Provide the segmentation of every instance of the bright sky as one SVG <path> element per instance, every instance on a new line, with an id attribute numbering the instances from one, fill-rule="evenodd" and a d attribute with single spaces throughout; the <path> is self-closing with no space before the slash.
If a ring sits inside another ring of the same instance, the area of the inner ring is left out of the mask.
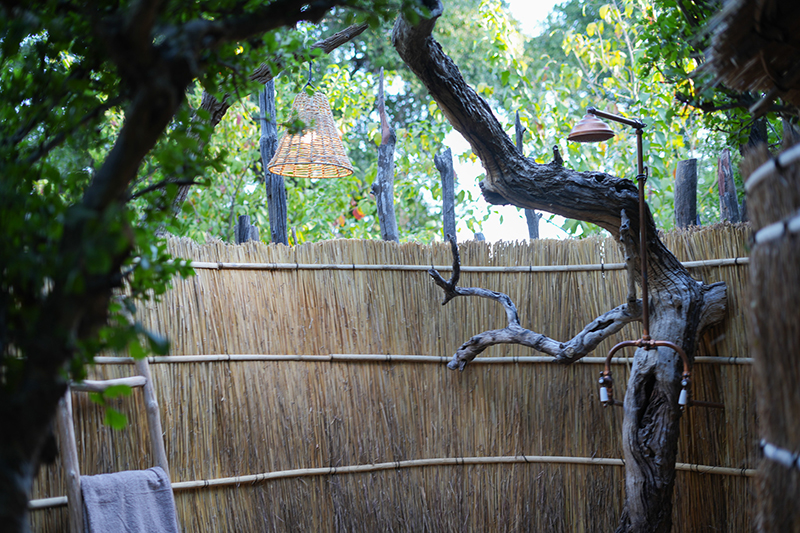
<path id="1" fill-rule="evenodd" d="M 452 133 L 445 138 L 445 145 L 451 148 L 454 155 L 454 168 L 458 178 L 457 192 L 463 189 L 470 191 L 473 197 L 477 199 L 478 214 L 483 215 L 487 209 L 492 209 L 489 220 L 483 223 L 483 232 L 487 241 L 493 242 L 501 240 L 509 241 L 526 240 L 529 235 L 523 210 L 510 206 L 489 206 L 481 197 L 477 176 L 485 172 L 480 163 L 459 163 L 455 158 L 455 154 L 460 154 L 469 149 L 468 143 L 457 133 Z M 509 0 L 510 8 L 513 16 L 522 23 L 524 34 L 535 35 L 539 25 L 559 0 Z M 539 221 L 540 238 L 563 238 L 567 236 L 557 225 L 564 220 L 560 218 L 553 223 L 547 222 L 547 214 Z M 457 224 L 457 237 L 459 241 L 471 240 L 474 235 L 467 227 L 465 222 Z"/>
<path id="2" fill-rule="evenodd" d="M 539 23 L 543 21 L 552 9 L 554 5 L 558 4 L 560 0 L 509 0 L 509 4 L 512 15 L 521 22 L 524 34 L 535 35 Z"/>

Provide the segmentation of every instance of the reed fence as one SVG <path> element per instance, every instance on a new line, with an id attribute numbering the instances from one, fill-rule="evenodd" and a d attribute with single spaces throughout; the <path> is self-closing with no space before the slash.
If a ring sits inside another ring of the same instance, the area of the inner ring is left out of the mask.
<path id="1" fill-rule="evenodd" d="M 621 440 L 622 410 L 600 406 L 596 385 L 603 357 L 615 342 L 640 335 L 635 324 L 606 341 L 583 363 L 564 367 L 519 346 L 494 346 L 461 373 L 446 370 L 445 363 L 460 344 L 476 333 L 506 325 L 503 309 L 493 301 L 459 298 L 442 308 L 440 291 L 423 272 L 431 265 L 451 265 L 449 246 L 339 240 L 295 247 L 213 243 L 202 247 L 182 238 L 169 241 L 174 255 L 200 263 L 195 276 L 179 282 L 159 301 L 138 310 L 142 324 L 172 339 L 171 355 L 151 358 L 179 515 L 185 531 L 610 531 L 618 518 L 624 498 Z M 690 265 L 695 276 L 705 282 L 725 281 L 728 285 L 729 317 L 703 339 L 693 377 L 694 398 L 724 403 L 725 410 L 690 408 L 682 420 L 675 497 L 674 532 L 750 530 L 752 499 L 751 474 L 758 454 L 754 399 L 742 307 L 747 297 L 747 229 L 729 225 L 665 234 L 664 240 L 681 261 L 714 261 Z M 626 300 L 625 272 L 608 267 L 623 261 L 613 240 L 462 243 L 462 284 L 506 292 L 516 302 L 523 325 L 557 339 L 569 339 L 594 317 Z M 140 393 L 111 402 L 129 417 L 129 426 L 116 432 L 103 426 L 99 409 L 82 395 L 73 396 L 79 452 L 84 475 L 152 465 Z M 31 512 L 34 531 L 63 531 L 66 521 L 63 474 L 59 464 L 43 470 L 32 494 L 41 508 Z M 130 373 L 130 359 L 118 354 L 97 361 L 91 379 L 120 378 Z M 623 395 L 630 359 L 619 357 L 614 370 L 617 396 Z M 242 269 L 243 264 L 283 265 L 287 268 Z"/>

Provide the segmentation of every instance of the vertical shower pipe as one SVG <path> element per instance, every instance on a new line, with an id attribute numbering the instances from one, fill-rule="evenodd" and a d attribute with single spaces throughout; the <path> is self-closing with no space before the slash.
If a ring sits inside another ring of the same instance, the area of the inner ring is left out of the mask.
<path id="1" fill-rule="evenodd" d="M 613 381 L 611 377 L 610 365 L 613 354 L 620 349 L 626 347 L 641 347 L 649 350 L 659 347 L 669 347 L 678 353 L 683 363 L 683 371 L 681 383 L 682 388 L 679 398 L 679 404 L 682 410 L 689 404 L 688 393 L 690 382 L 690 367 L 687 355 L 682 348 L 669 341 L 655 341 L 650 338 L 649 329 L 649 309 L 647 269 L 646 207 L 644 189 L 647 176 L 643 158 L 643 130 L 645 125 L 640 119 L 630 119 L 601 111 L 591 107 L 586 112 L 598 117 L 614 121 L 633 127 L 636 131 L 637 141 L 637 172 L 639 203 L 639 229 L 642 296 L 642 337 L 634 341 L 623 341 L 612 347 L 606 359 L 605 365 L 599 381 L 600 387 L 600 398 L 604 405 L 622 404 L 613 398 Z"/>

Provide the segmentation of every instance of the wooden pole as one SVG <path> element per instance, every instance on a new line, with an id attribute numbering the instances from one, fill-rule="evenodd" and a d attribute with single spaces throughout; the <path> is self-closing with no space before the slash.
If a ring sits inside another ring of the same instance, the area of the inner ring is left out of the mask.
<path id="1" fill-rule="evenodd" d="M 538 213 L 533 209 L 524 209 L 530 239 L 539 239 L 539 221 L 542 215 Z M 523 146 L 523 138 L 526 128 L 521 123 L 518 110 L 516 113 L 515 130 L 515 144 L 520 154 L 524 155 Z"/>
<path id="2" fill-rule="evenodd" d="M 675 186 L 674 205 L 675 223 L 677 228 L 685 228 L 694 225 L 698 225 L 697 220 L 697 212 L 696 208 L 697 200 L 697 159 L 689 159 L 678 162 L 676 169 Z"/>
<path id="3" fill-rule="evenodd" d="M 390 264 L 385 265 L 345 263 L 255 263 L 211 262 L 191 261 L 191 267 L 195 269 L 224 270 L 337 270 L 346 271 L 417 271 L 426 272 L 432 267 L 441 272 L 454 270 L 452 265 L 424 265 Z M 510 273 L 603 271 L 622 270 L 627 268 L 626 263 L 597 263 L 593 264 L 559 265 L 486 266 L 463 266 L 459 269 L 463 272 L 505 272 Z M 749 261 L 749 257 L 735 257 L 718 259 L 681 262 L 685 268 L 698 268 L 747 265 Z"/>
<path id="4" fill-rule="evenodd" d="M 135 363 L 136 370 L 139 375 L 144 377 L 146 381 L 143 388 L 145 398 L 146 414 L 148 422 L 148 429 L 154 461 L 156 465 L 161 467 L 169 479 L 170 473 L 163 438 L 163 432 L 161 423 L 159 407 L 153 384 L 148 362 L 146 358 L 136 360 Z"/>
<path id="5" fill-rule="evenodd" d="M 741 222 L 738 206 L 738 200 L 737 195 L 730 158 L 730 150 L 724 149 L 718 161 L 718 183 L 721 209 L 720 218 L 735 223 Z"/>
<path id="6" fill-rule="evenodd" d="M 287 220 L 287 204 L 284 177 L 273 174 L 267 169 L 267 165 L 274 155 L 277 149 L 278 137 L 276 119 L 274 80 L 270 80 L 259 93 L 259 102 L 261 118 L 262 135 L 260 139 L 260 149 L 265 178 L 268 212 L 270 227 L 270 242 L 288 245 Z"/>
<path id="7" fill-rule="evenodd" d="M 451 148 L 448 148 L 443 152 L 434 156 L 435 165 L 441 176 L 443 211 L 442 209 L 443 221 L 443 236 L 445 241 L 447 241 L 447 235 L 452 235 L 454 239 L 456 235 L 455 208 L 454 173 Z"/>
<path id="8" fill-rule="evenodd" d="M 421 468 L 433 466 L 451 466 L 513 464 L 554 464 L 623 467 L 624 459 L 616 458 L 523 455 L 514 456 L 454 457 L 417 459 L 388 462 L 314 468 L 304 468 L 212 479 L 183 481 L 171 483 L 174 492 L 236 485 L 242 486 L 271 481 L 277 479 L 354 474 L 411 468 Z M 749 478 L 754 477 L 757 472 L 753 469 L 684 463 L 675 463 L 676 470 L 707 475 L 717 475 Z M 29 509 L 43 509 L 64 506 L 64 498 L 56 497 L 30 501 Z"/>
<path id="9" fill-rule="evenodd" d="M 327 355 L 277 354 L 216 354 L 194 355 L 152 356 L 147 359 L 150 364 L 175 364 L 228 362 L 297 362 L 362 363 L 385 362 L 391 364 L 406 363 L 447 364 L 452 356 L 387 354 L 338 354 L 332 353 Z M 484 364 L 490 365 L 509 364 L 559 364 L 553 356 L 516 356 L 486 357 L 477 357 L 469 365 Z M 740 365 L 748 365 L 753 363 L 752 358 L 740 357 L 699 356 L 693 360 L 693 364 Z M 130 364 L 136 361 L 129 357 L 117 357 L 99 356 L 94 359 L 96 364 Z M 608 357 L 597 357 L 587 356 L 578 360 L 573 364 L 605 364 Z M 608 363 L 630 365 L 634 358 L 621 356 L 611 358 Z"/>
<path id="10" fill-rule="evenodd" d="M 399 238 L 393 200 L 394 190 L 394 152 L 396 140 L 395 131 L 389 124 L 385 109 L 384 88 L 384 77 L 383 68 L 381 68 L 379 81 L 377 105 L 381 123 L 381 143 L 378 149 L 378 162 L 377 173 L 371 189 L 376 198 L 377 208 L 382 240 L 398 242 Z"/>
<path id="11" fill-rule="evenodd" d="M 84 533 L 83 522 L 83 509 L 80 482 L 80 473 L 72 410 L 71 391 L 69 387 L 59 403 L 57 421 L 57 427 L 59 435 L 61 453 L 61 457 L 66 475 L 68 502 L 68 509 L 70 533 Z"/>
<path id="12" fill-rule="evenodd" d="M 146 383 L 146 379 L 142 376 L 133 376 L 125 378 L 118 378 L 100 381 L 86 380 L 79 382 L 72 383 L 70 386 L 71 390 L 85 392 L 95 392 L 100 393 L 113 386 L 124 385 L 132 388 L 143 387 Z"/>
<path id="13" fill-rule="evenodd" d="M 259 241 L 259 234 L 258 230 L 255 226 L 250 224 L 250 219 L 249 215 L 239 215 L 234 231 L 236 244 L 242 244 L 252 240 Z"/>

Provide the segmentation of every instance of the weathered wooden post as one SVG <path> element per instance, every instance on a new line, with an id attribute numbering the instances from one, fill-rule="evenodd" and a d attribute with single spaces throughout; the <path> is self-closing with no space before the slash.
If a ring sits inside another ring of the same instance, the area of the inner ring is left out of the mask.
<path id="1" fill-rule="evenodd" d="M 678 162 L 676 170 L 674 197 L 674 203 L 675 225 L 679 228 L 685 228 L 693 225 L 697 225 L 697 159 L 689 159 Z"/>
<path id="2" fill-rule="evenodd" d="M 447 235 L 451 235 L 455 238 L 456 234 L 455 207 L 454 174 L 451 148 L 447 148 L 444 152 L 435 155 L 434 160 L 435 165 L 441 176 L 442 192 L 443 238 L 447 241 Z"/>
<path id="3" fill-rule="evenodd" d="M 524 209 L 530 239 L 539 239 L 539 221 L 542 215 L 538 213 L 533 209 Z M 515 131 L 515 144 L 520 154 L 524 155 L 523 146 L 523 136 L 526 130 L 520 120 L 519 111 L 516 112 Z"/>
<path id="4" fill-rule="evenodd" d="M 721 220 L 728 220 L 733 223 L 741 222 L 739 212 L 737 195 L 730 158 L 730 151 L 724 148 L 718 162 L 718 183 L 721 209 L 720 216 Z"/>
<path id="5" fill-rule="evenodd" d="M 258 241 L 260 240 L 258 228 L 255 226 L 250 224 L 250 219 L 249 215 L 240 215 L 234 229 L 235 240 L 236 244 L 242 244 L 251 240 Z"/>
<path id="6" fill-rule="evenodd" d="M 262 135 L 260 139 L 260 149 L 263 169 L 264 168 L 271 242 L 288 245 L 287 230 L 287 209 L 285 185 L 283 176 L 273 174 L 267 169 L 267 165 L 276 152 L 278 139 L 276 117 L 274 81 L 270 80 L 264 86 L 263 90 L 259 92 L 259 104 L 261 116 Z"/>
<path id="7" fill-rule="evenodd" d="M 395 131 L 389 124 L 385 109 L 383 68 L 381 68 L 379 82 L 377 106 L 381 123 L 381 143 L 378 149 L 378 162 L 377 173 L 371 189 L 376 198 L 377 207 L 381 236 L 383 240 L 399 242 L 398 231 L 393 201 L 394 185 L 394 151 L 396 140 Z"/>

